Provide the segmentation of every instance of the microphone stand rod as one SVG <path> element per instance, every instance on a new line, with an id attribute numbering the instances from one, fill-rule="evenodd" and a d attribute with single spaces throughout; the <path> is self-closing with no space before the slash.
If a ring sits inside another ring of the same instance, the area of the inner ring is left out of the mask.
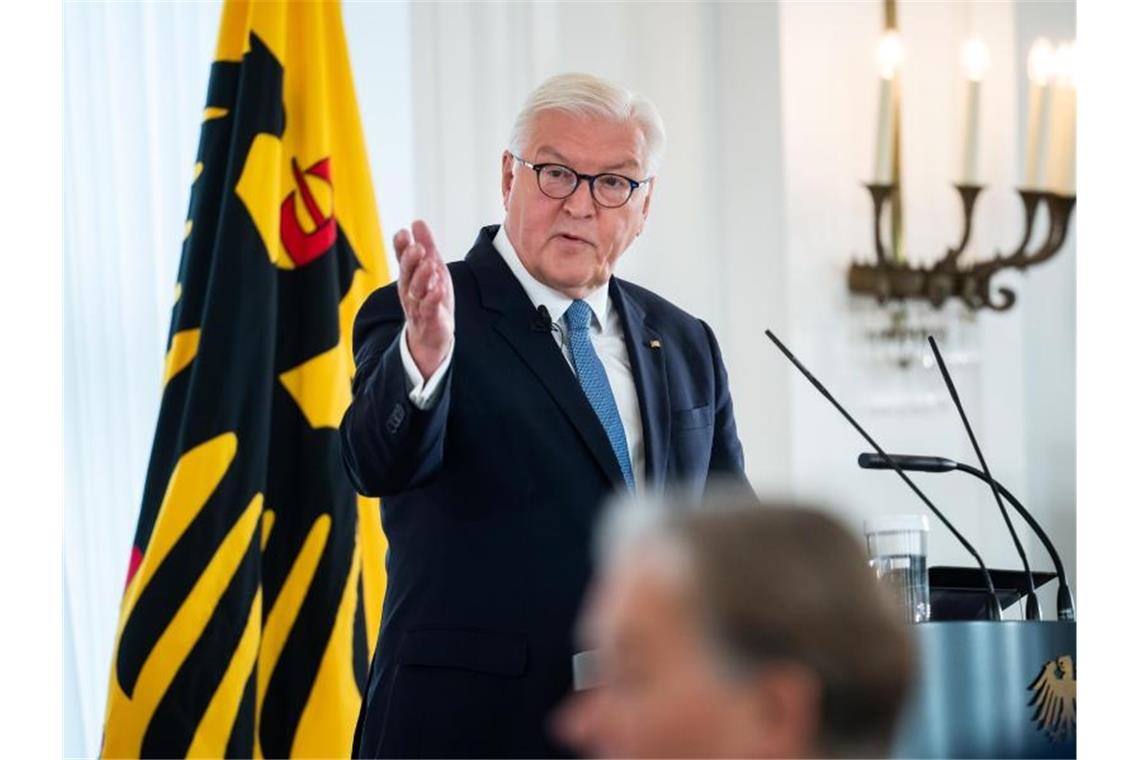
<path id="1" fill-rule="evenodd" d="M 1027 581 L 1027 595 L 1025 616 L 1027 620 L 1039 620 L 1041 616 L 1032 573 L 1024 548 L 1016 531 L 980 448 L 954 384 L 933 335 L 928 335 L 928 340 L 944 381 L 984 472 L 984 479 L 990 486 L 994 498 L 1023 565 Z"/>
<path id="2" fill-rule="evenodd" d="M 979 554 L 967 540 L 904 472 L 898 464 L 854 419 L 846 410 L 812 374 L 784 345 L 770 330 L 765 330 L 765 334 L 808 380 L 891 466 L 900 477 L 967 550 L 975 560 L 982 571 L 990 598 L 989 619 L 1001 620 L 1001 606 L 990 574 Z"/>

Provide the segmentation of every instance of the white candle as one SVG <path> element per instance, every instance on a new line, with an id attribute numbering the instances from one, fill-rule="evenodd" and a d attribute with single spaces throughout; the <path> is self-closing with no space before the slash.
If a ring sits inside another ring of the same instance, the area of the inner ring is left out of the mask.
<path id="1" fill-rule="evenodd" d="M 878 113 L 873 171 L 873 182 L 877 184 L 889 184 L 893 182 L 893 147 L 895 139 L 894 105 L 896 96 L 896 74 L 903 58 L 902 43 L 897 31 L 891 30 L 884 35 L 878 46 L 877 57 L 880 79 Z"/>
<path id="2" fill-rule="evenodd" d="M 962 66 L 967 79 L 965 131 L 961 185 L 977 185 L 979 181 L 978 163 L 979 159 L 980 82 L 989 64 L 989 53 L 984 43 L 978 38 L 972 38 L 963 45 L 961 53 Z"/>
<path id="3" fill-rule="evenodd" d="M 1027 64 L 1028 75 L 1030 80 L 1028 98 L 1025 167 L 1023 187 L 1030 190 L 1040 189 L 1042 184 L 1042 175 L 1048 142 L 1048 130 L 1052 93 L 1053 60 L 1054 54 L 1053 47 L 1047 39 L 1039 38 L 1030 49 Z"/>
<path id="4" fill-rule="evenodd" d="M 1046 166 L 1045 185 L 1050 191 L 1064 195 L 1075 195 L 1076 186 L 1075 167 L 1076 111 L 1075 63 L 1075 45 L 1067 44 L 1058 47 L 1055 59 L 1055 79 L 1053 99 L 1050 116 L 1048 161 Z"/>
<path id="5" fill-rule="evenodd" d="M 964 185 L 978 185 L 978 145 L 980 82 L 975 80 L 968 80 L 967 85 L 966 110 L 965 143 L 963 153 L 963 165 L 960 183 Z"/>
<path id="6" fill-rule="evenodd" d="M 876 135 L 873 180 L 875 184 L 890 184 L 892 176 L 892 167 L 891 163 L 894 127 L 893 115 L 894 85 L 893 79 L 881 78 L 879 92 L 878 125 Z"/>

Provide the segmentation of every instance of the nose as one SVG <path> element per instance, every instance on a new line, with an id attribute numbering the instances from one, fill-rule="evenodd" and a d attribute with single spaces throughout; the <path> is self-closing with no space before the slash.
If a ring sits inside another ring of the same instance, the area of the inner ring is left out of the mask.
<path id="1" fill-rule="evenodd" d="M 588 181 L 582 180 L 572 194 L 563 200 L 563 207 L 572 217 L 581 218 L 587 218 L 593 215 L 596 210 L 594 200 L 591 194 Z"/>

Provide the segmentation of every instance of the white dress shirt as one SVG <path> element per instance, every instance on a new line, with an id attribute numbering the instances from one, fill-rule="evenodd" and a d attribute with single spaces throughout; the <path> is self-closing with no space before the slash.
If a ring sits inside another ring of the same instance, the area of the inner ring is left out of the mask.
<path id="1" fill-rule="evenodd" d="M 583 298 L 593 311 L 589 332 L 590 340 L 604 367 L 623 425 L 636 487 L 640 490 L 644 486 L 645 459 L 643 431 L 637 393 L 620 317 L 610 298 L 608 280 Z M 503 224 L 492 242 L 536 308 L 545 305 L 555 326 L 551 334 L 570 367 L 574 371 L 569 345 L 568 328 L 564 316 L 573 299 L 535 279 L 525 268 L 508 238 Z M 425 381 L 414 362 L 407 344 L 406 324 L 400 335 L 400 351 L 409 386 L 409 399 L 419 409 L 430 409 L 436 402 L 441 382 L 450 365 L 454 349 L 454 340 L 439 368 Z"/>

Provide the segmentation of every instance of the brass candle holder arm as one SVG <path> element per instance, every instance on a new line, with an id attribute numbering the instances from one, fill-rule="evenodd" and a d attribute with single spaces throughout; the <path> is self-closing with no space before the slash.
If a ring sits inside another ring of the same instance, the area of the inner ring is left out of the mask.
<path id="1" fill-rule="evenodd" d="M 963 208 L 963 226 L 958 245 L 949 248 L 941 259 L 929 267 L 916 266 L 896 259 L 893 251 L 888 253 L 881 234 L 881 216 L 888 202 L 893 200 L 896 187 L 892 184 L 866 184 L 872 200 L 875 259 L 873 263 L 853 262 L 848 271 L 848 287 L 851 292 L 874 297 L 881 303 L 893 300 L 920 299 L 940 308 L 949 298 L 958 297 L 972 310 L 988 308 L 998 311 L 1010 310 L 1016 300 L 1016 294 L 1009 287 L 1001 287 L 994 293 L 991 280 L 999 272 L 1009 268 L 1024 269 L 1043 263 L 1055 255 L 1064 246 L 1076 197 L 1025 188 L 1019 190 L 1024 213 L 1024 232 L 1017 249 L 1005 257 L 998 251 L 992 259 L 963 266 L 960 260 L 972 236 L 974 212 L 984 185 L 955 184 Z M 1037 251 L 1029 252 L 1037 211 L 1043 201 L 1049 214 L 1049 231 Z"/>

